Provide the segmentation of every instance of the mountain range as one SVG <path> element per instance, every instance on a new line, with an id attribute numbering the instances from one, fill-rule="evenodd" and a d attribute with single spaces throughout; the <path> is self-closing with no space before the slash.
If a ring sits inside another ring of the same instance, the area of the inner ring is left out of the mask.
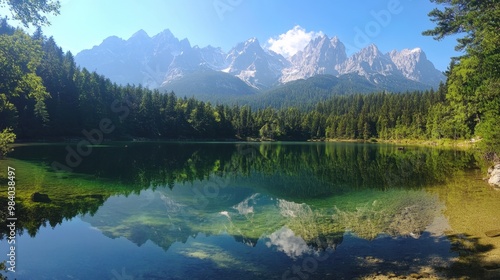
<path id="1" fill-rule="evenodd" d="M 330 38 L 325 35 L 312 39 L 304 49 L 287 58 L 269 49 L 264 48 L 256 38 L 251 38 L 238 44 L 226 53 L 221 48 L 210 46 L 204 47 L 192 46 L 187 39 L 179 40 L 167 29 L 151 38 L 143 29 L 137 32 L 127 40 L 112 36 L 107 38 L 99 45 L 79 53 L 74 57 L 80 66 L 104 75 L 119 84 L 141 84 L 146 87 L 172 90 L 181 95 L 213 94 L 237 96 L 279 89 L 293 81 L 293 85 L 319 75 L 326 75 L 338 78 L 345 83 L 352 80 L 359 84 L 360 78 L 351 79 L 353 74 L 363 78 L 361 92 L 381 90 L 399 91 L 428 89 L 432 87 L 436 88 L 440 82 L 445 80 L 445 76 L 428 60 L 423 50 L 419 48 L 392 51 L 384 54 L 373 43 L 350 56 L 347 55 L 345 45 L 336 37 Z M 351 85 L 353 92 L 357 90 L 356 85 Z"/>

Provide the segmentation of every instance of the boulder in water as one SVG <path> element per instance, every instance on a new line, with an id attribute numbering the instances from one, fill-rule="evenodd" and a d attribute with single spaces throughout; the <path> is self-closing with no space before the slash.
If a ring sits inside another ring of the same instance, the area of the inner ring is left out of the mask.
<path id="1" fill-rule="evenodd" d="M 33 202 L 50 203 L 51 201 L 51 200 L 47 194 L 43 194 L 38 192 L 36 192 L 31 195 L 31 199 Z"/>
<path id="2" fill-rule="evenodd" d="M 500 188 L 500 164 L 496 164 L 495 166 L 489 168 L 488 173 L 490 176 L 489 180 L 488 181 L 489 184 L 497 188 Z"/>

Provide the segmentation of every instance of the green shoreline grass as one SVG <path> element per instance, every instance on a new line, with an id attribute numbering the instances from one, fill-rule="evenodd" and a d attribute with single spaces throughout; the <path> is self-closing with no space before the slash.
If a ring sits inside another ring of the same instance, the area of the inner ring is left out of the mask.
<path id="1" fill-rule="evenodd" d="M 435 147 L 438 148 L 450 148 L 464 150 L 468 150 L 472 149 L 477 148 L 476 143 L 478 143 L 468 140 L 458 140 L 446 139 L 430 140 L 408 139 L 402 139 L 398 140 L 390 139 L 391 140 L 373 138 L 369 140 L 353 139 L 325 139 L 324 142 L 337 142 L 358 143 L 388 144 L 407 146 Z M 324 141 L 317 141 L 311 140 L 314 142 L 322 142 Z"/>

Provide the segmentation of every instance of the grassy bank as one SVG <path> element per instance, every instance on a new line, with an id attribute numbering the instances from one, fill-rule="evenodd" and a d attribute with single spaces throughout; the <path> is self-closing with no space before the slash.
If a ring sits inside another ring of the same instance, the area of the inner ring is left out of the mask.
<path id="1" fill-rule="evenodd" d="M 439 139 L 431 140 L 409 139 L 401 139 L 397 140 L 391 139 L 390 140 L 384 139 L 379 139 L 373 138 L 368 140 L 352 139 L 325 139 L 324 142 L 342 142 L 365 143 L 381 143 L 398 145 L 409 146 L 437 147 L 442 148 L 450 148 L 454 149 L 467 150 L 477 148 L 477 141 L 465 140 Z M 311 141 L 315 142 L 314 140 Z"/>
<path id="2" fill-rule="evenodd" d="M 467 150 L 477 148 L 477 142 L 469 140 L 455 140 L 449 139 L 427 140 L 409 139 L 393 140 L 389 140 L 377 139 L 377 142 L 382 143 L 388 143 L 400 145 L 423 146 L 429 147 L 450 148 L 456 149 Z"/>

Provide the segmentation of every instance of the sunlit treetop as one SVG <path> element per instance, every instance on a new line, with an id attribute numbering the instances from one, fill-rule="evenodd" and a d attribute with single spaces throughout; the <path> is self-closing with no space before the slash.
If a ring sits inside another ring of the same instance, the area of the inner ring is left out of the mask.
<path id="1" fill-rule="evenodd" d="M 498 19 L 500 16 L 500 0 L 431 0 L 431 1 L 445 6 L 442 9 L 436 8 L 429 13 L 431 20 L 437 24 L 434 29 L 423 32 L 423 35 L 432 36 L 435 40 L 440 40 L 447 36 L 457 34 L 466 34 L 463 38 L 458 39 L 457 50 L 465 50 L 469 51 L 477 47 L 484 39 L 487 32 L 492 32 L 496 33 L 500 32 L 500 22 Z"/>

